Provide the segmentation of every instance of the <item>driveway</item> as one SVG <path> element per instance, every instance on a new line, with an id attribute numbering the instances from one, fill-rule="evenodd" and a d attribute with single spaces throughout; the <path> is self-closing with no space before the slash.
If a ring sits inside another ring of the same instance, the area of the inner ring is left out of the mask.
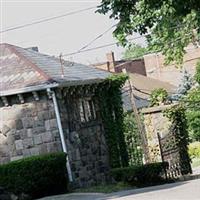
<path id="1" fill-rule="evenodd" d="M 76 193 L 64 195 L 54 196 L 40 199 L 43 200 L 200 200 L 200 179 L 196 179 L 198 180 L 194 180 L 186 182 L 180 182 L 151 187 L 124 191 L 109 194 L 91 193 Z"/>

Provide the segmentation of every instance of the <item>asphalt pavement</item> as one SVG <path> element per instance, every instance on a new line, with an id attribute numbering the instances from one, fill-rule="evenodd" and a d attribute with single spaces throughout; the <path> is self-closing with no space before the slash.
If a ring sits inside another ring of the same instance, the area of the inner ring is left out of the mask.
<path id="1" fill-rule="evenodd" d="M 109 194 L 97 193 L 76 193 L 53 196 L 40 199 L 41 200 L 200 200 L 200 179 L 195 180 L 179 182 L 168 184 L 161 185 L 157 186 L 149 187 L 138 189 L 129 190 L 117 192 Z"/>

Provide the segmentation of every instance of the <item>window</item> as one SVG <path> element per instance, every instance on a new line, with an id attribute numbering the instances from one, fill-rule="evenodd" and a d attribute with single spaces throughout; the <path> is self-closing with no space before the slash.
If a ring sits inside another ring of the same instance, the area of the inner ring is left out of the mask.
<path id="1" fill-rule="evenodd" d="M 92 121 L 96 119 L 96 113 L 94 103 L 92 99 L 90 98 L 82 98 L 84 99 L 80 99 L 79 102 L 80 114 L 81 122 L 87 122 Z"/>

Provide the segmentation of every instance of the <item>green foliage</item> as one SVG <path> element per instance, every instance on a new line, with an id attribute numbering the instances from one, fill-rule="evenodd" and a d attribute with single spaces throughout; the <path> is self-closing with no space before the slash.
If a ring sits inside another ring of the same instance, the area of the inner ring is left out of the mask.
<path id="1" fill-rule="evenodd" d="M 190 110 L 186 112 L 187 119 L 189 128 L 189 135 L 192 141 L 200 141 L 200 111 L 196 110 L 197 111 L 190 111 Z"/>
<path id="2" fill-rule="evenodd" d="M 150 96 L 150 106 L 157 106 L 162 104 L 166 104 L 168 98 L 168 94 L 166 90 L 162 88 L 158 88 L 158 89 L 153 90 Z"/>
<path id="3" fill-rule="evenodd" d="M 55 154 L 50 154 L 39 156 L 35 156 L 8 163 L 9 164 L 0 165 L 0 184 L 1 186 L 18 195 L 24 193 L 30 195 L 30 197 L 34 199 L 44 196 L 62 193 L 67 191 L 66 164 L 66 155 L 63 153 L 53 153 Z"/>
<path id="4" fill-rule="evenodd" d="M 127 147 L 127 149 L 129 157 L 129 165 L 138 165 L 142 164 L 143 153 L 141 145 L 141 139 L 139 135 L 139 131 L 136 124 L 135 118 L 133 113 L 126 113 L 124 119 L 124 131 L 125 139 Z"/>
<path id="5" fill-rule="evenodd" d="M 185 70 L 183 71 L 183 75 L 182 79 L 181 84 L 179 84 L 178 88 L 175 95 L 174 93 L 171 97 L 172 100 L 178 101 L 185 97 L 185 94 L 186 96 L 188 92 L 192 87 L 193 83 L 193 79 L 191 75 Z"/>
<path id="6" fill-rule="evenodd" d="M 196 66 L 196 71 L 195 78 L 196 82 L 200 85 L 200 60 L 199 60 Z"/>
<path id="7" fill-rule="evenodd" d="M 111 174 L 113 178 L 117 181 L 121 181 L 126 182 L 132 185 L 137 186 L 143 186 L 159 184 L 163 182 L 164 182 L 164 177 L 166 167 L 167 169 L 168 163 L 150 163 L 150 164 L 134 166 L 124 168 L 120 168 L 112 169 Z"/>
<path id="8" fill-rule="evenodd" d="M 112 167 L 116 167 L 127 166 L 128 164 L 128 157 L 125 140 L 124 135 L 124 127 L 123 120 L 124 116 L 123 111 L 123 105 L 121 95 L 121 88 L 127 79 L 128 78 L 125 74 L 122 74 L 118 75 L 113 75 L 110 77 L 100 85 L 96 91 L 96 95 L 99 102 L 101 114 L 103 120 L 105 132 L 105 135 L 109 151 L 111 168 Z"/>
<path id="9" fill-rule="evenodd" d="M 186 113 L 185 107 L 180 104 L 181 105 L 176 105 L 171 107 L 171 108 L 166 110 L 165 113 L 164 113 L 166 117 L 168 117 L 171 122 L 172 122 L 171 131 L 174 135 L 176 139 L 176 144 L 179 149 L 180 153 L 180 164 L 182 172 L 182 174 L 186 174 L 191 172 L 190 159 L 188 154 L 188 150 L 189 138 L 187 122 L 186 116 L 185 112 Z"/>
<path id="10" fill-rule="evenodd" d="M 190 136 L 193 141 L 200 141 L 200 60 L 197 64 L 196 69 L 195 79 L 197 82 L 197 87 L 189 91 L 186 97 L 186 98 L 183 99 L 184 103 L 187 108 L 187 112 L 186 113 L 189 129 Z"/>
<path id="11" fill-rule="evenodd" d="M 125 49 L 125 52 L 123 54 L 123 58 L 125 59 L 129 59 L 142 58 L 145 54 L 149 53 L 148 49 L 137 44 L 133 44 L 131 45 Z"/>
<path id="12" fill-rule="evenodd" d="M 100 5 L 98 11 L 103 14 L 111 13 L 109 17 L 119 21 L 114 32 L 115 37 L 119 40 L 121 44 L 125 46 L 128 42 L 127 38 L 135 32 L 143 35 L 151 33 L 147 36 L 148 44 L 153 51 L 161 51 L 166 57 L 166 62 L 167 64 L 174 61 L 179 65 L 183 62 L 183 56 L 185 52 L 184 47 L 188 46 L 191 42 L 195 43 L 199 43 L 200 33 L 200 11 L 199 13 L 200 5 L 200 1 L 196 0 L 175 0 L 177 1 L 169 0 L 164 1 L 158 0 L 102 0 Z"/>
<path id="13" fill-rule="evenodd" d="M 191 158 L 200 158 L 200 142 L 192 142 L 194 143 L 190 143 L 189 146 L 189 154 Z"/>

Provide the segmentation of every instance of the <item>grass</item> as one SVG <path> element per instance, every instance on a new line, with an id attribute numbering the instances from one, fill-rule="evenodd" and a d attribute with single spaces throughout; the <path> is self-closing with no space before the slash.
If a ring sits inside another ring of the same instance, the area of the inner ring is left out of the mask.
<path id="1" fill-rule="evenodd" d="M 108 193 L 120 191 L 125 190 L 132 189 L 134 188 L 129 185 L 129 184 L 121 182 L 120 182 L 113 184 L 99 185 L 87 188 L 76 189 L 74 192 L 85 193 Z"/>

